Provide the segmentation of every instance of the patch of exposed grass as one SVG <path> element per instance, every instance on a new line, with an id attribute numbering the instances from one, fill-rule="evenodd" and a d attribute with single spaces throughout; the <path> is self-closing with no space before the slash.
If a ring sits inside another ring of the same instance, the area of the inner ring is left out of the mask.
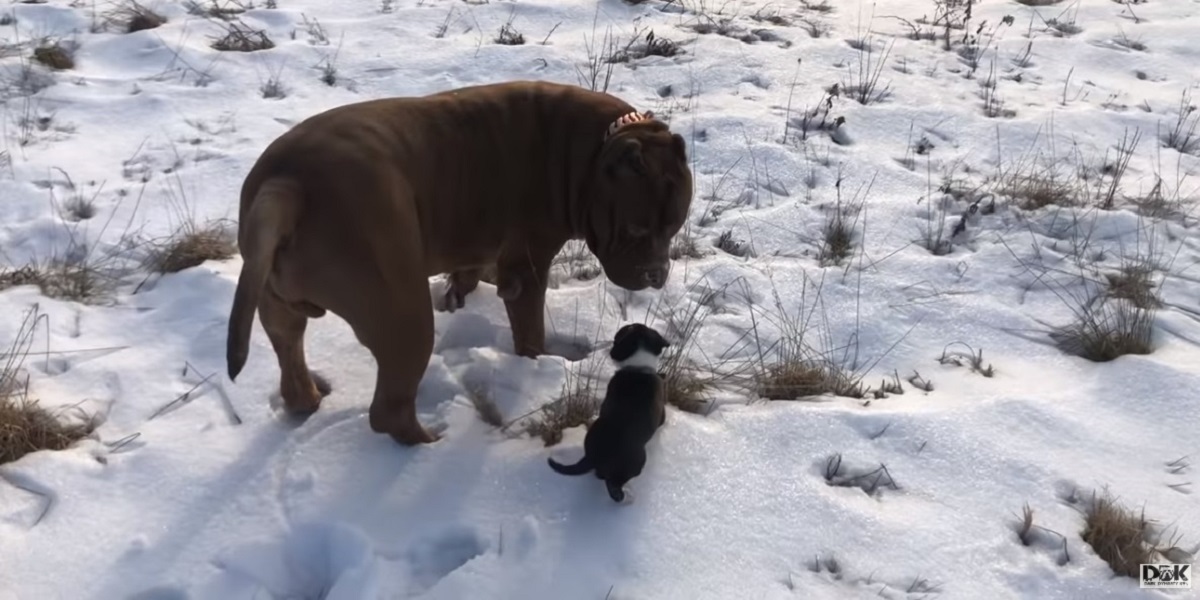
<path id="1" fill-rule="evenodd" d="M 1098 498 L 1095 493 L 1085 508 L 1085 526 L 1081 533 L 1082 538 L 1091 546 L 1098 556 L 1108 564 L 1117 575 L 1135 578 L 1139 576 L 1140 564 L 1160 562 L 1164 560 L 1172 562 L 1179 558 L 1189 561 L 1188 553 L 1177 547 L 1172 539 L 1166 542 L 1169 546 L 1162 545 L 1162 533 L 1148 520 L 1143 512 L 1137 513 L 1123 506 L 1107 492 Z"/>
<path id="2" fill-rule="evenodd" d="M 62 411 L 52 412 L 41 407 L 28 393 L 28 376 L 24 374 L 23 365 L 33 344 L 34 332 L 43 317 L 35 306 L 27 312 L 16 336 L 6 352 L 0 355 L 0 464 L 13 462 L 30 453 L 45 450 L 63 450 L 92 433 L 96 424 L 92 418 L 86 418 L 79 422 L 72 422 L 62 418 Z"/>
<path id="3" fill-rule="evenodd" d="M 62 42 L 50 40 L 44 40 L 34 47 L 32 56 L 33 60 L 53 70 L 69 70 L 75 68 L 74 50 Z"/>

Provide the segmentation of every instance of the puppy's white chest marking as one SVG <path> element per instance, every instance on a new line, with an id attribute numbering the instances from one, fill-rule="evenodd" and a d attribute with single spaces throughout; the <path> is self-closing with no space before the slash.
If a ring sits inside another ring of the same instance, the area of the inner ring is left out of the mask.
<path id="1" fill-rule="evenodd" d="M 621 369 L 633 369 L 657 372 L 659 364 L 659 356 L 656 355 L 644 349 L 640 349 L 631 356 L 618 364 Z"/>

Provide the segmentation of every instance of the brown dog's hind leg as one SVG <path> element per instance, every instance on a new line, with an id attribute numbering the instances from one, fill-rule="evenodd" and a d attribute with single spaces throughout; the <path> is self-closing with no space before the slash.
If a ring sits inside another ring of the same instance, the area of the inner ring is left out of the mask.
<path id="1" fill-rule="evenodd" d="M 287 412 L 301 416 L 311 414 L 319 408 L 322 396 L 314 382 L 307 366 L 304 348 L 304 338 L 308 317 L 292 308 L 268 287 L 261 294 L 258 308 L 260 320 L 276 353 L 280 370 L 280 390 Z"/>
<path id="2" fill-rule="evenodd" d="M 346 262 L 321 271 L 319 285 L 325 289 L 339 289 L 345 292 L 330 297 L 329 309 L 343 318 L 351 327 L 358 341 L 370 351 L 376 362 L 376 384 L 369 410 L 369 425 L 374 432 L 387 434 L 403 446 L 435 442 L 439 438 L 426 430 L 417 419 L 416 403 L 418 388 L 428 365 L 434 342 L 434 316 L 431 296 L 427 293 L 428 279 L 422 271 L 417 252 L 403 245 L 380 244 L 379 250 L 359 247 L 352 241 L 343 246 Z M 405 229 L 402 222 L 394 228 L 400 231 Z"/>
<path id="3" fill-rule="evenodd" d="M 433 346 L 433 314 L 428 294 L 409 294 L 403 297 L 391 296 L 379 304 L 392 314 L 378 315 L 379 320 L 354 329 L 360 340 L 372 353 L 377 363 L 376 389 L 369 410 L 369 423 L 373 431 L 387 434 L 403 446 L 435 442 L 439 437 L 426 429 L 417 418 L 416 403 L 418 388 L 428 364 Z"/>

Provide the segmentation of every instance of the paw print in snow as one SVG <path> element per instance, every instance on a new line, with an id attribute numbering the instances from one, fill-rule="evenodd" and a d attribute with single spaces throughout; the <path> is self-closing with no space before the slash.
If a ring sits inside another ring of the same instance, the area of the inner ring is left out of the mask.
<path id="1" fill-rule="evenodd" d="M 261 539 L 230 549 L 213 562 L 221 571 L 205 585 L 199 596 L 232 600 L 268 597 L 277 598 L 322 598 L 326 600 L 355 600 L 379 597 L 378 563 L 372 542 L 359 529 L 340 523 L 307 523 L 293 528 L 277 539 Z"/>

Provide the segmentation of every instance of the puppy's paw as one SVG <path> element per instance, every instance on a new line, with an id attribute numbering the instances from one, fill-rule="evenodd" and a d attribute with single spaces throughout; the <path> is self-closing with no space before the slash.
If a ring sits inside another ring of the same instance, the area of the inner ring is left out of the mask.
<path id="1" fill-rule="evenodd" d="M 627 490 L 622 489 L 622 499 L 618 501 L 618 504 L 625 506 L 632 504 L 634 501 L 634 495 Z"/>
<path id="2" fill-rule="evenodd" d="M 606 488 L 611 499 L 619 504 L 626 505 L 632 502 L 632 496 L 625 490 L 624 486 L 618 486 L 611 482 L 606 482 Z"/>

